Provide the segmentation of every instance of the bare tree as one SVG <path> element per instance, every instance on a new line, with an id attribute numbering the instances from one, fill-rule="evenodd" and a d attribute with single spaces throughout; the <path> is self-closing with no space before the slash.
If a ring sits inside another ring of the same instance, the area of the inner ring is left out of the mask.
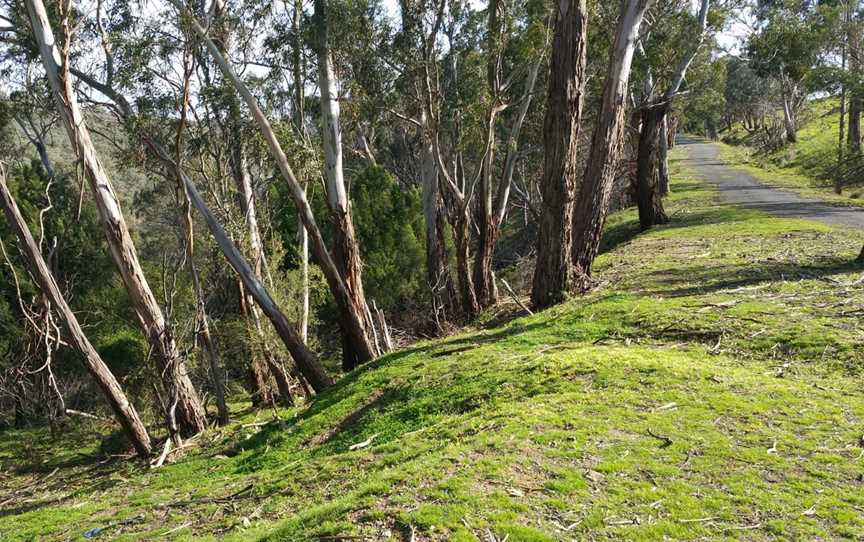
<path id="1" fill-rule="evenodd" d="M 86 368 L 104 394 L 117 419 L 139 456 L 146 459 L 151 453 L 151 440 L 133 405 L 131 405 L 117 380 L 84 334 L 76 317 L 66 302 L 35 241 L 7 185 L 5 168 L 0 163 L 0 197 L 9 226 L 15 233 L 19 241 L 19 246 L 28 263 L 33 277 L 55 312 L 71 344 L 80 354 Z"/>

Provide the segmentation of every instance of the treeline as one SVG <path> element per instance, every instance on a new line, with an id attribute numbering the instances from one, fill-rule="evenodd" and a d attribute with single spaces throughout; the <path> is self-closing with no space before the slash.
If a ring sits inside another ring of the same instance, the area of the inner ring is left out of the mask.
<path id="1" fill-rule="evenodd" d="M 498 302 L 500 265 L 519 257 L 537 259 L 530 292 L 534 308 L 544 308 L 589 290 L 607 214 L 613 206 L 636 202 L 642 230 L 667 221 L 662 199 L 670 189 L 666 157 L 678 126 L 700 116 L 698 95 L 713 82 L 715 39 L 735 2 L 668 0 L 590 1 L 495 0 L 481 6 L 453 0 L 382 2 L 187 2 L 170 0 L 143 10 L 134 2 L 111 0 L 86 5 L 5 0 L 0 15 L 0 58 L 9 89 L 0 108 L 5 267 L 0 310 L 2 369 L 0 404 L 7 423 L 57 423 L 66 414 L 99 408 L 90 390 L 97 386 L 140 456 L 153 452 L 148 427 L 163 425 L 174 444 L 230 417 L 231 402 L 246 396 L 259 406 L 310 399 L 333 384 L 337 373 L 354 369 L 414 337 L 443 334 L 475 319 Z"/>

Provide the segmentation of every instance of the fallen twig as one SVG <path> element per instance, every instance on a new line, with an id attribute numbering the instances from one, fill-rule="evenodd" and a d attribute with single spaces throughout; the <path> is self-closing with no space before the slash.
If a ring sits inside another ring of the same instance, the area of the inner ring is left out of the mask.
<path id="1" fill-rule="evenodd" d="M 511 297 L 518 305 L 530 315 L 534 314 L 519 298 L 518 296 L 506 280 L 502 278 L 499 278 L 500 282 L 504 285 Z"/>
<path id="2" fill-rule="evenodd" d="M 673 440 L 670 437 L 654 433 L 651 428 L 648 428 L 647 433 L 652 437 L 659 440 L 664 441 L 660 448 L 665 448 L 673 444 Z"/>

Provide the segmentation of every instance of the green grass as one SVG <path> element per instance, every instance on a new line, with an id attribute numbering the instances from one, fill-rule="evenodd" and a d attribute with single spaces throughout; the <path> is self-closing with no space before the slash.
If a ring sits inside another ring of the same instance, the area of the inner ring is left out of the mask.
<path id="1" fill-rule="evenodd" d="M 89 528 L 108 527 L 98 539 L 344 540 L 363 539 L 486 541 L 491 535 L 511 542 L 558 540 L 778 540 L 859 539 L 864 536 L 862 360 L 860 318 L 864 295 L 853 283 L 862 272 L 849 263 L 860 249 L 862 234 L 807 222 L 774 218 L 717 204 L 717 193 L 673 162 L 672 224 L 639 236 L 634 210 L 613 215 L 597 267 L 597 291 L 539 314 L 407 348 L 350 374 L 306 409 L 282 410 L 272 423 L 273 412 L 241 412 L 231 426 L 205 433 L 176 462 L 151 470 L 119 460 L 100 463 L 97 427 L 82 425 L 53 440 L 45 430 L 9 431 L 0 434 L 0 540 L 79 540 Z M 349 446 L 369 439 L 370 445 L 352 452 Z M 518 311 L 513 303 L 498 310 Z"/>
<path id="2" fill-rule="evenodd" d="M 831 181 L 826 177 L 826 166 L 834 163 L 838 155 L 839 103 L 834 97 L 808 102 L 801 114 L 796 143 L 787 145 L 773 152 L 766 152 L 755 145 L 753 137 L 737 124 L 723 135 L 723 143 L 719 143 L 722 158 L 732 166 L 746 171 L 771 185 L 793 191 L 808 197 L 846 205 L 864 206 L 864 189 L 861 185 L 845 187 L 841 194 L 836 194 Z"/>

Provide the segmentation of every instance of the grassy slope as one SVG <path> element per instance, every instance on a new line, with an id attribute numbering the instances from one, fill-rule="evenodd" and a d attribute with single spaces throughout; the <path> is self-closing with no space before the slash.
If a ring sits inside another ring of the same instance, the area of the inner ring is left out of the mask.
<path id="1" fill-rule="evenodd" d="M 636 237 L 633 211 L 614 215 L 598 267 L 601 287 L 590 296 L 502 326 L 414 346 L 348 376 L 307 410 L 280 411 L 281 420 L 262 426 L 243 425 L 271 419 L 272 413 L 244 414 L 230 427 L 210 432 L 179 462 L 149 471 L 122 462 L 96 463 L 92 432 L 69 432 L 53 443 L 43 430 L 0 433 L 0 540 L 80 538 L 89 528 L 108 526 L 101 538 L 274 540 L 343 539 L 338 536 L 427 540 L 490 540 L 488 532 L 511 541 L 692 538 L 738 540 L 859 538 L 864 535 L 864 495 L 862 491 L 864 402 L 860 392 L 862 291 L 851 284 L 861 273 L 847 264 L 859 249 L 862 235 L 800 221 L 782 220 L 716 205 L 712 189 L 678 170 L 670 207 L 675 223 Z M 372 438 L 372 445 L 352 452 L 348 446 Z"/>
<path id="2" fill-rule="evenodd" d="M 826 160 L 837 159 L 839 120 L 839 102 L 835 99 L 821 99 L 807 104 L 801 116 L 798 140 L 795 144 L 790 144 L 775 152 L 767 153 L 755 150 L 749 146 L 750 137 L 740 125 L 735 125 L 732 131 L 724 133 L 723 140 L 730 144 L 720 144 L 722 157 L 730 164 L 746 171 L 772 185 L 797 192 L 805 196 L 845 205 L 864 205 L 864 190 L 861 185 L 847 187 L 840 196 L 834 192 L 830 181 L 822 178 Z"/>

